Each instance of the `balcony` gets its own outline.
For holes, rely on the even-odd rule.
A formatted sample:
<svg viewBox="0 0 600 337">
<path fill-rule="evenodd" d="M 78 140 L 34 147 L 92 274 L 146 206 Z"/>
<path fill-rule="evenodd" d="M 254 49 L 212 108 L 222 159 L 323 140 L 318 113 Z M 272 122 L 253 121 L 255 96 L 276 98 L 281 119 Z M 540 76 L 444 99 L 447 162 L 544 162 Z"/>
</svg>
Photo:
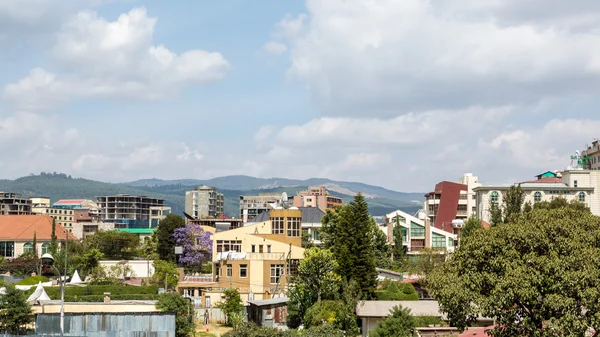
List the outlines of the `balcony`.
<svg viewBox="0 0 600 337">
<path fill-rule="evenodd" d="M 248 260 L 284 260 L 285 258 L 285 253 L 247 253 L 246 255 Z"/>
<path fill-rule="evenodd" d="M 216 281 L 212 274 L 203 274 L 205 275 L 193 276 L 184 276 L 184 278 L 183 282 L 186 283 L 212 283 L 216 282 Z"/>
</svg>

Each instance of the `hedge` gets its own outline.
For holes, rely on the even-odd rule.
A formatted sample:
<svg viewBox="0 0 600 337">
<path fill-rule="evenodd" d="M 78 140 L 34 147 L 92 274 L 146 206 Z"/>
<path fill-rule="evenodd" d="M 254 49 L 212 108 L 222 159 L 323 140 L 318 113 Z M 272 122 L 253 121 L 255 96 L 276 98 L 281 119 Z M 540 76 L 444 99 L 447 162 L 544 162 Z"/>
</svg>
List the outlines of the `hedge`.
<svg viewBox="0 0 600 337">
<path fill-rule="evenodd" d="M 413 316 L 415 324 L 415 327 L 429 327 L 430 325 L 434 325 L 447 326 L 447 323 L 440 318 L 442 317 L 434 316 Z"/>
<path fill-rule="evenodd" d="M 36 285 L 40 282 L 44 283 L 49 281 L 49 279 L 47 277 L 43 276 L 33 276 L 24 279 L 15 284 L 18 285 Z"/>
<path fill-rule="evenodd" d="M 149 296 L 158 294 L 158 287 L 154 285 L 152 286 L 126 286 L 123 285 L 119 286 L 67 286 L 65 289 L 65 299 L 75 297 L 79 298 L 87 296 L 99 296 L 103 301 L 104 293 L 110 293 L 111 299 L 117 299 L 117 297 L 122 296 L 126 297 L 128 296 L 131 298 L 123 298 L 128 300 L 133 299 L 144 299 Z M 52 287 L 45 287 L 45 291 L 51 299 L 60 299 L 60 287 L 56 286 Z M 33 288 L 26 292 L 28 296 L 30 294 L 36 289 Z"/>
<path fill-rule="evenodd" d="M 111 293 L 110 297 L 111 301 L 120 300 L 157 300 L 159 295 L 155 294 L 135 294 L 113 295 Z M 103 302 L 105 295 L 85 295 L 83 296 L 65 296 L 65 302 Z M 60 295 L 56 298 L 51 296 L 51 299 L 60 299 Z"/>
<path fill-rule="evenodd" d="M 385 289 L 376 291 L 375 294 L 377 300 L 396 301 L 414 301 L 419 300 L 418 295 L 411 283 L 392 283 Z"/>
</svg>

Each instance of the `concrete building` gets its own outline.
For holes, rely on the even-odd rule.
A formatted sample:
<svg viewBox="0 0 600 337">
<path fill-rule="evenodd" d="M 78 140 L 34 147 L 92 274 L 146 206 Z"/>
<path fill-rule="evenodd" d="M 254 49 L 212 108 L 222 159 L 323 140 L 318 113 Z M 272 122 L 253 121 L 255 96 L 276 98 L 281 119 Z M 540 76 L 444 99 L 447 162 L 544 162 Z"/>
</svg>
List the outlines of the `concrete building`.
<svg viewBox="0 0 600 337">
<path fill-rule="evenodd" d="M 255 217 L 264 212 L 268 211 L 272 208 L 271 205 L 280 201 L 281 197 L 281 193 L 266 193 L 264 194 L 260 194 L 257 196 L 240 196 L 240 217 L 244 223 L 252 222 Z"/>
<path fill-rule="evenodd" d="M 52 218 L 47 215 L 7 215 L 5 216 L 0 216 L 0 251 L 0 256 L 7 258 L 14 258 L 26 253 L 33 252 L 33 237 L 36 236 L 36 249 L 39 256 L 47 252 L 50 245 L 52 229 Z M 55 232 L 58 242 L 63 241 L 68 234 L 69 240 L 77 240 L 77 238 L 65 230 L 62 226 L 57 224 Z"/>
<path fill-rule="evenodd" d="M 116 228 L 128 229 L 135 228 L 153 229 L 157 227 L 159 221 L 165 218 L 171 211 L 171 207 L 165 205 L 165 200 L 163 199 L 144 196 L 134 196 L 123 194 L 114 196 L 103 196 L 97 197 L 97 202 L 100 208 L 100 221 L 105 222 L 114 223 Z"/>
<path fill-rule="evenodd" d="M 51 203 L 50 198 L 46 197 L 32 197 L 28 199 L 31 201 L 32 209 L 32 211 L 31 211 L 33 215 L 40 215 L 47 214 L 47 209 L 50 208 Z"/>
<path fill-rule="evenodd" d="M 385 221 L 385 226 L 381 229 L 385 232 L 390 243 L 394 245 L 394 235 L 396 231 L 400 230 L 402 234 L 403 242 L 406 252 L 410 255 L 414 255 L 419 254 L 419 251 L 425 248 L 449 252 L 453 252 L 457 243 L 458 235 L 454 233 L 431 226 L 428 219 L 423 220 L 399 210 L 388 214 L 384 217 Z"/>
<path fill-rule="evenodd" d="M 549 201 L 558 197 L 567 199 L 568 201 L 575 200 L 585 203 L 590 209 L 593 214 L 600 215 L 600 200 L 598 196 L 600 189 L 600 170 L 568 170 L 560 173 L 547 172 L 537 176 L 536 180 L 522 182 L 518 183 L 525 193 L 524 202 L 533 204 L 543 201 Z M 489 222 L 490 218 L 490 203 L 496 203 L 501 206 L 502 204 L 504 195 L 511 185 L 496 185 L 494 186 L 480 186 L 474 189 L 476 193 L 477 205 L 477 217 L 484 221 Z"/>
<path fill-rule="evenodd" d="M 224 214 L 224 195 L 216 191 L 215 187 L 203 186 L 199 186 L 194 190 L 186 191 L 185 198 L 185 213 L 195 219 L 206 218 L 216 218 Z"/>
<path fill-rule="evenodd" d="M 245 305 L 250 301 L 268 299 L 283 293 L 290 277 L 297 275 L 297 269 L 300 260 L 303 256 L 304 250 L 301 246 L 301 211 L 297 209 L 273 209 L 270 213 L 270 219 L 264 222 L 250 224 L 246 226 L 222 232 L 218 232 L 213 235 L 213 275 L 188 276 L 179 282 L 177 288 L 180 293 L 186 296 L 199 299 L 204 307 L 210 307 L 221 301 L 222 290 L 232 287 L 237 288 Z"/>
<path fill-rule="evenodd" d="M 321 220 L 326 213 L 318 208 L 310 207 L 300 207 L 298 208 L 302 213 L 302 219 L 301 226 L 303 234 L 306 233 L 311 241 L 316 245 L 321 245 L 320 235 L 322 226 Z M 255 223 L 262 222 L 270 220 L 270 211 L 266 211 L 255 217 L 251 222 Z"/>
<path fill-rule="evenodd" d="M 313 207 L 318 208 L 324 212 L 328 209 L 343 205 L 344 201 L 341 197 L 330 195 L 329 191 L 323 186 L 310 186 L 307 190 L 299 192 L 298 195 L 290 197 L 290 204 L 296 207 Z"/>
<path fill-rule="evenodd" d="M 105 231 L 115 230 L 115 224 L 106 222 L 74 222 L 70 231 L 76 238 L 81 239 L 94 234 L 100 230 Z"/>
<path fill-rule="evenodd" d="M 6 192 L 0 192 L 0 215 L 30 215 L 32 212 L 32 203 L 30 199 L 23 197 L 20 193 Z"/>
<path fill-rule="evenodd" d="M 476 214 L 477 208 L 477 202 L 474 189 L 482 184 L 478 183 L 478 178 L 470 173 L 466 173 L 457 183 L 446 181 L 442 181 L 436 185 L 434 191 L 425 195 L 426 199 L 423 205 L 423 208 L 426 216 L 434 227 L 451 233 L 456 233 L 456 227 L 458 223 L 463 222 L 469 217 Z"/>
<path fill-rule="evenodd" d="M 79 218 L 84 218 L 83 214 L 87 214 L 87 217 L 99 219 L 99 207 L 93 200 L 79 199 L 64 199 L 56 202 L 50 207 L 46 209 L 46 213 L 54 219 L 58 225 L 59 224 L 71 232 L 73 231 L 73 225 L 77 220 Z"/>
<path fill-rule="evenodd" d="M 600 144 L 599 140 L 594 140 L 591 145 L 586 146 L 581 152 L 582 157 L 585 158 L 584 163 L 581 163 L 584 168 L 590 170 L 600 170 Z"/>
</svg>

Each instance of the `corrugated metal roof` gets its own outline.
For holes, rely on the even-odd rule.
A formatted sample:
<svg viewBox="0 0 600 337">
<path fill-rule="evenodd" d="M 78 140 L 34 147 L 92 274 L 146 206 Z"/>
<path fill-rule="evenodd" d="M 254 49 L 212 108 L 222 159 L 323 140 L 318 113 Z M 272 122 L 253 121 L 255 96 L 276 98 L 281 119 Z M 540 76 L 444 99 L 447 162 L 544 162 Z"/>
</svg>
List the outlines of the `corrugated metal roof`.
<svg viewBox="0 0 600 337">
<path fill-rule="evenodd" d="M 389 314 L 391 309 L 398 305 L 410 309 L 413 316 L 433 316 L 445 318 L 444 314 L 440 312 L 438 301 L 420 300 L 421 301 L 367 301 L 359 302 L 356 309 L 357 316 L 362 317 L 387 317 Z"/>
<path fill-rule="evenodd" d="M 287 303 L 290 299 L 286 297 L 280 297 L 278 298 L 273 298 L 265 300 L 261 300 L 249 301 L 247 302 L 253 305 L 260 306 L 278 304 Z"/>
</svg>

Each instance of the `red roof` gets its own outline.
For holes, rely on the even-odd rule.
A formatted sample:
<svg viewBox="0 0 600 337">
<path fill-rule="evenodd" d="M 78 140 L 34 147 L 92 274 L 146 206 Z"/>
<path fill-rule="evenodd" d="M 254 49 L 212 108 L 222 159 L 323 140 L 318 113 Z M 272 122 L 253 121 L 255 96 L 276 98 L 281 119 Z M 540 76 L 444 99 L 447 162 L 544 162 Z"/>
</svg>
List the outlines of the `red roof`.
<svg viewBox="0 0 600 337">
<path fill-rule="evenodd" d="M 54 205 L 67 205 L 80 204 L 84 202 L 86 200 L 84 199 L 62 199 L 64 200 L 60 200 L 54 203 Z"/>
<path fill-rule="evenodd" d="M 52 224 L 52 218 L 47 215 L 0 215 L 0 240 L 8 240 L 23 241 L 32 240 L 35 232 L 36 239 L 40 241 L 47 240 L 51 240 Z M 61 225 L 56 224 L 56 228 L 55 233 L 57 240 L 64 240 L 66 231 Z M 73 234 L 69 233 L 69 240 L 78 240 Z"/>
<path fill-rule="evenodd" d="M 468 337 L 466 336 L 473 337 L 487 337 L 491 336 L 486 332 L 489 330 L 495 328 L 492 326 L 488 326 L 490 327 L 471 327 L 467 329 L 462 333 L 457 336 L 460 337 Z"/>
<path fill-rule="evenodd" d="M 530 181 L 522 182 L 522 184 L 529 183 L 543 183 L 558 184 L 562 184 L 562 178 L 552 177 L 544 177 L 546 178 L 541 178 L 536 180 Z"/>
<path fill-rule="evenodd" d="M 483 220 L 481 220 L 481 228 L 487 229 L 491 228 L 491 224 Z"/>
</svg>

